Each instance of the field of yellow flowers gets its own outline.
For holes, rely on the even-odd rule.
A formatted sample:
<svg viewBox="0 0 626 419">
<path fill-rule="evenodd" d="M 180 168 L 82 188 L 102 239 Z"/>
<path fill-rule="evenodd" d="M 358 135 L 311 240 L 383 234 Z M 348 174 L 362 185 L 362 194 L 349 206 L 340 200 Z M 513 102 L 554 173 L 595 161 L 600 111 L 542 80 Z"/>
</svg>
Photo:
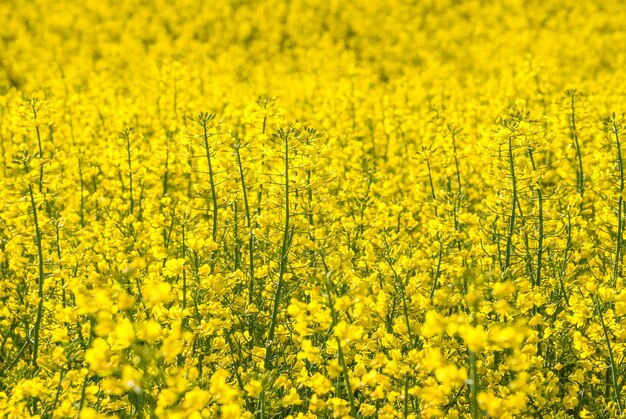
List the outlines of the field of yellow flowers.
<svg viewBox="0 0 626 419">
<path fill-rule="evenodd" d="M 351 0 L 180 0 L 7 0 L 0 2 L 0 416 L 54 418 L 271 418 L 356 417 L 393 418 L 620 417 L 626 409 L 626 168 L 626 8 L 620 1 L 526 0 Z"/>
</svg>

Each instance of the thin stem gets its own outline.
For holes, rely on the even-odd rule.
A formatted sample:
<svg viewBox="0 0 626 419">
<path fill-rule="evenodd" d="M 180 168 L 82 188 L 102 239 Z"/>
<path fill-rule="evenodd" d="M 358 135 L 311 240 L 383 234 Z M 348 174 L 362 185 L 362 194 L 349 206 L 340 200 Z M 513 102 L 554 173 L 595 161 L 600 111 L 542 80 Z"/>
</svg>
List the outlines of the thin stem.
<svg viewBox="0 0 626 419">
<path fill-rule="evenodd" d="M 169 146 L 171 134 L 168 131 L 166 138 L 165 151 L 165 156 L 164 169 L 165 169 L 162 182 L 163 182 L 162 189 L 162 196 L 166 196 L 168 192 L 169 168 Z"/>
<path fill-rule="evenodd" d="M 339 362 L 341 366 L 349 402 L 350 406 L 350 412 L 352 417 L 356 417 L 357 413 L 355 401 L 351 386 L 349 379 L 348 371 L 342 348 L 340 339 L 337 337 L 335 337 L 337 343 L 338 349 L 338 356 Z"/>
<path fill-rule="evenodd" d="M 134 207 L 133 188 L 133 175 L 132 164 L 131 151 L 130 136 L 130 132 L 126 130 L 125 134 L 126 144 L 127 158 L 127 162 L 129 170 L 129 182 L 130 204 L 130 214 L 133 214 Z"/>
<path fill-rule="evenodd" d="M 7 167 L 6 152 L 4 140 L 3 129 L 4 116 L 5 112 L 5 108 L 3 106 L 0 116 L 0 148 L 2 155 L 3 170 L 3 174 L 6 179 L 7 176 Z"/>
<path fill-rule="evenodd" d="M 431 191 L 431 194 L 433 202 L 434 208 L 435 217 L 438 217 L 438 213 L 436 199 L 435 189 L 431 170 L 430 160 L 428 158 L 426 159 L 428 174 Z"/>
<path fill-rule="evenodd" d="M 238 145 L 234 147 L 236 155 L 239 172 L 242 188 L 246 221 L 249 234 L 248 246 L 249 248 L 249 288 L 248 292 L 249 296 L 249 304 L 253 304 L 254 282 L 254 245 L 255 239 L 254 232 L 252 228 L 250 208 L 248 199 L 248 195 L 243 168 L 239 147 Z"/>
<path fill-rule="evenodd" d="M 56 239 L 57 258 L 60 261 L 62 257 L 60 245 L 60 239 L 59 224 L 58 222 L 55 223 Z M 62 275 L 61 280 L 62 304 L 64 308 L 67 306 L 66 300 L 65 279 Z"/>
<path fill-rule="evenodd" d="M 183 280 L 182 288 L 183 296 L 182 307 L 185 311 L 187 304 L 187 281 L 186 268 L 183 266 L 182 274 Z M 182 256 L 185 261 L 186 259 L 186 253 L 187 253 L 185 237 L 185 223 L 182 223 L 181 229 L 182 241 L 181 245 L 182 249 Z"/>
<path fill-rule="evenodd" d="M 457 154 L 456 139 L 457 130 L 451 126 L 449 125 L 448 124 L 448 128 L 451 134 L 452 140 L 454 159 L 455 162 L 456 176 L 458 187 L 458 192 L 460 193 L 462 188 L 461 181 L 459 163 Z"/>
<path fill-rule="evenodd" d="M 89 373 L 87 373 L 84 378 L 81 390 L 81 396 L 78 407 L 78 416 L 79 418 L 82 411 L 86 398 L 86 391 L 87 385 L 89 378 Z M 93 335 L 94 335 L 93 331 L 94 323 L 93 319 L 91 319 L 89 338 L 87 345 L 87 348 L 91 347 L 91 344 L 93 340 Z"/>
<path fill-rule="evenodd" d="M 541 186 L 538 181 L 536 188 L 538 203 L 538 232 L 537 257 L 535 277 L 534 286 L 541 286 L 541 277 L 543 253 L 544 227 L 543 200 L 543 195 L 542 191 Z M 533 170 L 537 170 L 533 156 L 533 152 L 530 147 L 528 151 L 529 156 L 532 166 Z"/>
<path fill-rule="evenodd" d="M 470 350 L 469 352 L 470 370 L 470 379 L 469 383 L 470 393 L 470 403 L 471 419 L 477 419 L 480 415 L 477 399 L 477 382 L 478 378 L 476 364 L 476 356 L 475 352 Z"/>
<path fill-rule="evenodd" d="M 271 365 L 271 359 L 273 343 L 279 308 L 282 289 L 284 285 L 284 277 L 288 260 L 288 255 L 291 232 L 290 221 L 290 207 L 289 162 L 289 132 L 285 132 L 282 136 L 284 143 L 285 156 L 284 159 L 285 164 L 284 166 L 285 172 L 284 176 L 285 200 L 285 219 L 283 237 L 280 256 L 279 276 L 273 304 L 272 314 L 269 328 L 268 339 L 265 361 L 265 369 L 268 370 Z"/>
<path fill-rule="evenodd" d="M 512 184 L 512 195 L 511 214 L 509 220 L 509 225 L 507 235 L 507 241 L 504 265 L 502 270 L 505 275 L 510 265 L 512 246 L 512 242 L 515 225 L 516 217 L 517 187 L 515 171 L 513 149 L 513 143 L 512 145 L 513 136 L 509 134 L 508 143 L 509 165 Z"/>
<path fill-rule="evenodd" d="M 604 319 L 601 307 L 596 296 L 595 300 L 596 306 L 603 331 L 608 350 L 611 373 L 611 377 L 612 385 L 614 390 L 616 402 L 619 414 L 622 415 L 622 407 L 620 399 L 621 395 L 621 391 L 620 387 L 618 383 L 617 374 L 617 367 L 614 356 L 611 343 L 606 325 Z"/>
<path fill-rule="evenodd" d="M 403 417 L 406 418 L 408 417 L 408 408 L 409 396 L 408 392 L 409 386 L 409 378 L 408 373 L 409 372 L 405 373 L 404 382 L 404 396 Z"/>
<path fill-rule="evenodd" d="M 430 293 L 429 299 L 431 303 L 432 303 L 434 296 L 438 283 L 439 278 L 441 273 L 441 267 L 443 252 L 443 244 L 441 240 L 438 254 L 438 260 L 436 270 L 433 281 L 433 284 Z"/>
<path fill-rule="evenodd" d="M 43 313 L 44 288 L 43 287 L 45 273 L 44 272 L 42 241 L 42 231 L 40 230 L 37 209 L 34 197 L 33 189 L 31 184 L 29 184 L 29 192 L 35 229 L 35 234 L 38 257 L 38 296 L 39 300 L 35 325 L 34 328 L 33 353 L 32 364 L 34 368 L 33 376 L 35 375 L 38 369 L 37 364 L 39 345 L 39 334 Z"/>
<path fill-rule="evenodd" d="M 79 209 L 80 221 L 80 225 L 82 229 L 84 226 L 84 183 L 82 165 L 82 160 L 79 156 L 78 163 L 80 183 L 80 205 Z"/>
<path fill-rule="evenodd" d="M 340 339 L 336 336 L 335 337 L 338 349 L 338 358 L 340 365 L 342 369 L 342 373 L 346 387 L 348 398 L 350 405 L 350 411 L 352 417 L 357 417 L 357 412 L 356 405 L 349 378 L 347 366 L 342 348 Z M 331 327 L 334 328 L 338 321 L 338 317 L 334 305 L 332 298 L 331 289 L 330 283 L 327 283 L 328 306 L 331 312 L 332 323 Z"/>
<path fill-rule="evenodd" d="M 615 259 L 613 269 L 613 288 L 620 273 L 620 266 L 622 242 L 624 226 L 623 213 L 623 206 L 624 202 L 623 197 L 625 183 L 623 162 L 622 158 L 620 138 L 619 134 L 620 130 L 614 119 L 613 124 L 613 129 L 617 151 L 617 159 L 619 175 L 619 192 L 617 213 L 618 223 L 618 229 L 616 235 Z"/>
<path fill-rule="evenodd" d="M 234 269 L 235 271 L 239 270 L 240 266 L 241 252 L 239 234 L 239 227 L 238 225 L 239 221 L 238 214 L 239 210 L 238 209 L 237 200 L 233 201 L 234 223 L 234 245 L 235 246 L 234 253 Z"/>
<path fill-rule="evenodd" d="M 31 103 L 34 118 L 35 122 L 35 126 L 38 143 L 39 158 L 40 160 L 39 164 L 40 164 L 39 190 L 40 193 L 42 193 L 43 185 L 43 178 L 44 174 L 43 163 L 43 152 L 41 136 L 39 126 L 37 119 L 36 102 L 34 99 Z"/>
<path fill-rule="evenodd" d="M 200 119 L 203 129 L 203 134 L 204 144 L 206 156 L 209 172 L 209 178 L 212 197 L 213 214 L 212 237 L 213 241 L 216 241 L 217 235 L 218 209 L 216 189 L 215 185 L 214 174 L 212 165 L 211 152 L 209 142 L 208 126 L 207 125 L 210 120 L 206 114 L 201 114 Z"/>
<path fill-rule="evenodd" d="M 578 164 L 577 177 L 577 185 L 578 193 L 581 198 L 581 211 L 582 209 L 582 200 L 584 192 L 584 177 L 582 157 L 577 128 L 576 123 L 575 103 L 576 93 L 575 91 L 568 91 L 570 98 L 570 106 L 571 110 L 570 119 L 570 135 L 574 143 L 577 159 Z"/>
</svg>

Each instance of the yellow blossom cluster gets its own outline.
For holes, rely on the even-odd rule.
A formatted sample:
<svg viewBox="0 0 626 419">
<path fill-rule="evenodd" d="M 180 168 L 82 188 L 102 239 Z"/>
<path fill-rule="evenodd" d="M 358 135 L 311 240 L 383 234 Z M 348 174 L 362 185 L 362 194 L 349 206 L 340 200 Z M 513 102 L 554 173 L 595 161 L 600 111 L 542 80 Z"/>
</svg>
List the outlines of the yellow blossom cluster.
<svg viewBox="0 0 626 419">
<path fill-rule="evenodd" d="M 626 155 L 626 9 L 619 1 L 483 0 L 220 0 L 209 2 L 194 0 L 6 0 L 0 3 L 0 417 L 341 418 L 620 417 L 626 409 L 626 268 Z"/>
</svg>

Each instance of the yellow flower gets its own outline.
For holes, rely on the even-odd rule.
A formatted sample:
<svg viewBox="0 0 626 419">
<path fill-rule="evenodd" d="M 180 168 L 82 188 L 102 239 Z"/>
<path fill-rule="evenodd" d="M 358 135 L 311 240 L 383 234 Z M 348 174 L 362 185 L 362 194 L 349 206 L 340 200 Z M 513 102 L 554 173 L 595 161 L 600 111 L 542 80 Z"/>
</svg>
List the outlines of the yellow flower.
<svg viewBox="0 0 626 419">
<path fill-rule="evenodd" d="M 465 369 L 460 369 L 453 365 L 445 365 L 447 366 L 440 367 L 435 370 L 435 376 L 440 383 L 452 386 L 457 385 L 462 385 L 467 379 L 467 373 Z"/>
<path fill-rule="evenodd" d="M 166 282 L 156 281 L 152 284 L 143 291 L 144 301 L 147 306 L 151 307 L 160 304 L 170 302 L 175 297 L 172 293 L 172 288 L 170 284 Z"/>
<path fill-rule="evenodd" d="M 440 335 L 443 331 L 443 320 L 441 316 L 434 311 L 430 310 L 426 312 L 424 324 L 422 326 L 420 332 L 424 337 L 430 337 Z"/>
<path fill-rule="evenodd" d="M 250 397 L 257 398 L 258 398 L 261 393 L 263 388 L 262 383 L 258 380 L 252 380 L 244 386 L 244 389 Z"/>
<path fill-rule="evenodd" d="M 475 352 L 481 351 L 487 343 L 488 336 L 486 331 L 480 326 L 462 325 L 464 326 L 459 327 L 459 334 L 469 349 Z"/>
<path fill-rule="evenodd" d="M 302 403 L 302 401 L 296 389 L 292 387 L 289 391 L 287 395 L 286 395 L 280 400 L 280 404 L 285 407 L 290 406 L 298 405 Z"/>
<path fill-rule="evenodd" d="M 169 277 L 175 277 L 181 274 L 184 268 L 185 263 L 185 259 L 171 259 L 167 261 L 163 270 L 163 274 Z"/>
<path fill-rule="evenodd" d="M 312 362 L 318 363 L 321 361 L 321 357 L 319 356 L 320 352 L 319 348 L 314 347 L 311 341 L 306 339 L 301 342 L 301 351 L 297 355 L 298 359 L 304 359 L 308 360 Z"/>
<path fill-rule="evenodd" d="M 124 317 L 120 322 L 118 322 L 113 331 L 109 336 L 107 340 L 112 350 L 115 351 L 122 349 L 128 348 L 133 342 L 135 338 L 135 334 L 134 327 L 130 320 Z"/>
<path fill-rule="evenodd" d="M 309 381 L 309 385 L 317 395 L 322 396 L 328 393 L 334 389 L 332 383 L 329 379 L 318 372 L 317 372 L 312 376 L 310 377 Z"/>
<path fill-rule="evenodd" d="M 211 395 L 208 391 L 197 388 L 193 388 L 185 393 L 185 397 L 183 403 L 183 408 L 184 408 L 190 411 L 201 411 L 204 407 L 211 399 Z"/>
<path fill-rule="evenodd" d="M 373 416 L 376 412 L 376 406 L 371 404 L 366 403 L 362 403 L 359 407 L 359 414 L 365 417 Z"/>
<path fill-rule="evenodd" d="M 480 408 L 485 411 L 491 416 L 496 417 L 501 417 L 504 412 L 504 405 L 502 400 L 497 397 L 492 393 L 488 392 L 480 392 L 477 397 L 478 403 Z"/>
<path fill-rule="evenodd" d="M 85 353 L 85 360 L 90 366 L 92 370 L 96 372 L 100 376 L 105 377 L 112 374 L 117 365 L 116 357 L 113 355 L 107 341 L 101 338 L 95 338 L 91 346 Z"/>
<path fill-rule="evenodd" d="M 79 418 L 82 419 L 103 419 L 107 417 L 106 415 L 97 412 L 94 408 L 86 407 L 81 410 Z"/>
</svg>

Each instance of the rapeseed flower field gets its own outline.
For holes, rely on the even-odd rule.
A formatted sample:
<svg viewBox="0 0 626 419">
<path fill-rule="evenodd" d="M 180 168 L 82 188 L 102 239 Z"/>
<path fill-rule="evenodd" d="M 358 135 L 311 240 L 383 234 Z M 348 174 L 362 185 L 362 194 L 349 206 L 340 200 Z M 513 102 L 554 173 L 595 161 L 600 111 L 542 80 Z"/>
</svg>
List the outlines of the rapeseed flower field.
<svg viewBox="0 0 626 419">
<path fill-rule="evenodd" d="M 624 285 L 626 242 L 626 116 L 626 7 L 619 1 L 483 0 L 220 0 L 205 2 L 194 0 L 6 0 L 0 3 L 0 416 L 54 418 L 327 418 L 621 417 L 626 409 L 626 290 Z"/>
</svg>

